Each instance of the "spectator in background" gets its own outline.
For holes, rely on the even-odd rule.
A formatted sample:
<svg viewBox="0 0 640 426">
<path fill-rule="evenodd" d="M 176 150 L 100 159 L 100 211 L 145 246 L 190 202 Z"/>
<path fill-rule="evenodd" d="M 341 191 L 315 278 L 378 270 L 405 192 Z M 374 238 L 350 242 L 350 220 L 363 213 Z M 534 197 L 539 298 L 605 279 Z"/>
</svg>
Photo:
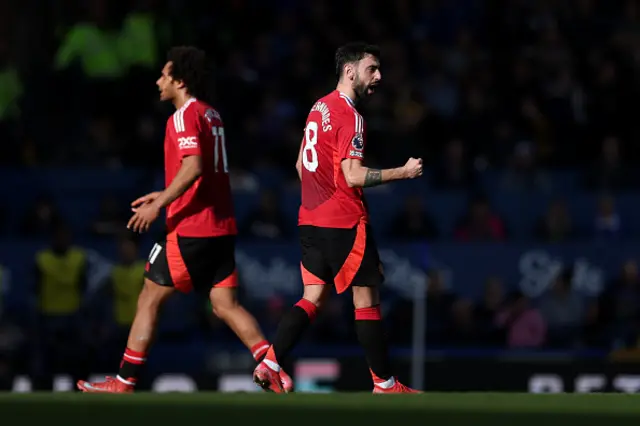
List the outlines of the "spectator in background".
<svg viewBox="0 0 640 426">
<path fill-rule="evenodd" d="M 603 196 L 598 201 L 597 213 L 594 222 L 594 233 L 597 238 L 609 239 L 612 238 L 618 238 L 622 236 L 622 226 L 621 219 L 615 208 L 615 203 L 613 197 L 609 196 Z"/>
<path fill-rule="evenodd" d="M 447 289 L 444 280 L 443 271 L 433 269 L 428 272 L 427 277 L 428 281 L 427 286 L 427 296 L 426 300 L 427 308 L 427 330 L 428 340 L 437 343 L 442 341 L 445 332 L 450 320 L 451 309 L 456 297 L 454 293 Z M 404 310 L 412 317 L 413 308 L 404 307 Z M 408 326 L 406 330 L 409 334 L 412 327 Z M 409 322 L 407 325 L 413 323 Z"/>
<path fill-rule="evenodd" d="M 121 233 L 126 226 L 127 220 L 127 212 L 122 208 L 123 204 L 114 196 L 106 196 L 101 201 L 98 217 L 95 219 L 91 226 L 91 231 L 95 236 L 106 237 L 114 237 Z"/>
<path fill-rule="evenodd" d="M 448 77 L 444 72 L 437 70 L 431 74 L 424 87 L 424 98 L 427 104 L 433 108 L 440 117 L 445 118 L 450 118 L 454 116 L 458 109 L 459 91 L 458 82 Z"/>
<path fill-rule="evenodd" d="M 502 220 L 499 216 L 492 212 L 488 199 L 484 196 L 476 196 L 471 202 L 468 209 L 468 213 L 460 220 L 455 232 L 456 239 L 460 241 L 502 241 L 506 239 L 506 231 Z"/>
<path fill-rule="evenodd" d="M 484 337 L 484 342 L 498 346 L 504 342 L 504 335 L 496 326 L 496 318 L 498 314 L 504 307 L 506 301 L 504 295 L 504 287 L 500 277 L 492 276 L 485 281 L 484 293 L 480 303 L 476 306 L 474 315 Z"/>
<path fill-rule="evenodd" d="M 23 331 L 17 324 L 16 318 L 12 316 L 5 298 L 9 291 L 11 285 L 10 278 L 10 271 L 0 264 L 0 390 L 10 390 L 15 373 L 17 369 L 24 367 L 24 363 L 18 358 L 25 348 L 26 335 Z"/>
<path fill-rule="evenodd" d="M 507 190 L 524 191 L 535 191 L 548 189 L 550 185 L 548 178 L 540 169 L 537 160 L 533 143 L 529 141 L 519 141 L 515 147 L 504 180 L 504 186 Z"/>
<path fill-rule="evenodd" d="M 602 145 L 600 154 L 596 163 L 593 167 L 587 174 L 585 178 L 587 188 L 592 190 L 605 191 L 615 191 L 632 187 L 634 182 L 630 171 L 623 162 L 620 151 L 620 142 L 618 138 L 610 135 L 604 138 Z"/>
<path fill-rule="evenodd" d="M 161 134 L 162 130 L 154 116 L 146 114 L 139 118 L 135 127 L 136 131 L 131 136 L 133 140 L 127 140 L 126 148 L 122 154 L 124 165 L 142 165 L 146 167 L 153 167 L 159 164 L 163 164 L 163 150 L 157 148 L 156 143 L 162 136 Z"/>
<path fill-rule="evenodd" d="M 472 186 L 474 180 L 473 173 L 467 153 L 466 147 L 461 139 L 456 138 L 449 141 L 445 147 L 442 161 L 437 162 L 433 180 L 434 187 L 438 189 L 454 190 L 459 189 L 466 189 Z"/>
<path fill-rule="evenodd" d="M 124 153 L 128 150 L 123 140 L 117 134 L 116 124 L 110 115 L 108 113 L 91 118 L 87 127 L 87 136 L 79 144 L 77 150 L 80 154 L 82 159 L 89 164 L 102 167 L 113 168 L 121 167 Z"/>
<path fill-rule="evenodd" d="M 529 299 L 525 295 L 520 292 L 515 292 L 509 296 L 509 301 L 505 308 L 501 310 L 496 317 L 496 325 L 506 331 L 506 343 L 509 348 L 522 349 L 541 348 L 545 342 L 547 329 L 544 318 L 538 310 L 530 305 Z"/>
<path fill-rule="evenodd" d="M 582 325 L 585 317 L 586 305 L 583 297 L 573 291 L 572 286 L 573 274 L 571 270 L 567 269 L 558 273 L 549 292 L 544 296 L 540 302 L 539 308 L 548 328 L 548 342 L 549 346 L 559 348 L 569 348 L 578 344 Z"/>
<path fill-rule="evenodd" d="M 474 305 L 472 300 L 461 298 L 452 303 L 450 318 L 444 337 L 444 342 L 449 346 L 478 346 L 484 343 L 484 336 L 481 332 L 481 328 L 474 318 Z"/>
<path fill-rule="evenodd" d="M 427 272 L 426 279 L 426 289 L 427 341 L 440 345 L 445 337 L 445 333 L 450 321 L 451 312 L 451 308 L 455 299 L 455 295 L 447 289 L 444 281 L 443 272 L 436 269 L 432 269 Z M 413 325 L 414 305 L 413 300 L 403 298 L 398 300 L 394 303 L 389 316 L 394 331 L 389 337 L 396 343 L 408 344 L 411 342 Z"/>
<path fill-rule="evenodd" d="M 32 237 L 39 237 L 51 235 L 54 229 L 62 224 L 63 221 L 60 213 L 52 198 L 46 194 L 38 198 L 34 204 L 30 207 L 25 216 L 21 226 L 21 232 L 23 236 Z"/>
<path fill-rule="evenodd" d="M 583 345 L 589 348 L 608 348 L 610 345 L 607 335 L 608 330 L 606 325 L 602 320 L 600 307 L 598 302 L 593 303 L 589 303 L 586 310 L 585 319 L 582 329 L 582 336 L 581 340 Z"/>
<path fill-rule="evenodd" d="M 277 194 L 271 190 L 265 190 L 261 193 L 259 206 L 249 215 L 244 226 L 244 230 L 240 235 L 248 236 L 255 239 L 277 240 L 285 238 L 288 234 L 286 224 L 286 220 L 280 208 L 279 200 Z"/>
<path fill-rule="evenodd" d="M 11 51 L 12 45 L 10 38 L 4 34 L 0 34 L 0 137 L 3 140 L 12 140 L 16 136 L 19 122 L 23 112 L 21 110 L 21 100 L 24 94 L 25 88 L 25 84 L 19 71 L 18 64 L 13 60 Z M 3 146 L 3 154 L 0 159 L 0 163 L 15 166 L 15 160 L 19 158 L 20 154 L 20 144 L 16 143 L 5 143 Z M 6 26 L 0 23 L 0 32 L 4 33 Z M 0 15 L 3 11 L 3 6 L 0 5 Z"/>
<path fill-rule="evenodd" d="M 38 349 L 32 353 L 37 357 L 33 365 L 37 368 L 33 373 L 35 390 L 51 390 L 53 385 L 53 376 L 56 371 L 65 371 L 72 375 L 74 381 L 86 376 L 86 368 L 85 324 L 83 311 L 87 284 L 87 271 L 88 265 L 86 255 L 83 249 L 74 246 L 70 230 L 60 225 L 53 233 L 50 247 L 38 252 L 35 259 L 36 284 L 35 288 L 37 337 L 34 342 Z"/>
<path fill-rule="evenodd" d="M 622 267 L 620 276 L 608 284 L 605 291 L 599 298 L 600 313 L 603 322 L 608 325 L 615 341 L 617 346 L 623 346 L 631 343 L 635 345 L 636 332 L 634 329 L 634 324 L 640 317 L 640 275 L 638 271 L 638 266 L 636 260 L 627 260 Z"/>
<path fill-rule="evenodd" d="M 393 120 L 393 131 L 403 143 L 398 145 L 391 154 L 383 151 L 383 147 L 371 145 L 374 156 L 374 165 L 376 158 L 387 158 L 388 161 L 401 162 L 406 158 L 413 156 L 417 157 L 423 155 L 423 151 L 420 148 L 421 126 L 426 114 L 426 106 L 419 94 L 410 86 L 402 84 L 400 88 L 396 91 L 394 100 L 391 108 Z M 384 100 L 377 100 L 376 102 L 384 102 Z M 379 116 L 378 120 L 385 120 Z M 393 77 L 395 73 L 391 71 Z"/>
<path fill-rule="evenodd" d="M 577 232 L 575 232 L 565 201 L 561 199 L 557 199 L 551 202 L 545 215 L 539 219 L 535 229 L 535 235 L 538 240 L 550 243 L 567 241 L 577 236 Z"/>
<path fill-rule="evenodd" d="M 116 16 L 115 4 L 111 3 L 106 0 L 95 0 L 82 4 L 84 15 L 80 21 L 73 22 L 71 26 L 64 28 L 61 41 L 54 59 L 56 71 L 65 76 L 68 82 L 83 88 L 71 93 L 79 98 L 69 97 L 66 101 L 73 107 L 77 108 L 75 114 L 91 111 L 96 112 L 103 108 L 109 110 L 111 106 L 123 102 L 125 98 L 120 98 L 121 92 L 121 78 L 126 75 L 129 65 L 119 50 L 132 48 L 137 44 L 130 41 L 124 44 L 116 42 L 121 32 L 120 21 Z"/>
<path fill-rule="evenodd" d="M 436 239 L 438 235 L 438 231 L 433 220 L 424 208 L 422 198 L 418 195 L 411 195 L 405 199 L 405 205 L 403 210 L 394 218 L 389 234 L 390 238 L 406 240 L 432 240 Z"/>
<path fill-rule="evenodd" d="M 104 311 L 104 316 L 101 327 L 104 334 L 100 347 L 96 349 L 99 359 L 104 362 L 104 366 L 113 365 L 121 356 L 122 342 L 126 342 L 136 311 L 138 298 L 143 286 L 146 260 L 140 257 L 138 243 L 127 234 L 121 234 L 118 243 L 118 260 L 114 265 L 106 282 L 101 289 L 93 299 L 96 306 L 91 311 L 95 312 Z"/>
</svg>

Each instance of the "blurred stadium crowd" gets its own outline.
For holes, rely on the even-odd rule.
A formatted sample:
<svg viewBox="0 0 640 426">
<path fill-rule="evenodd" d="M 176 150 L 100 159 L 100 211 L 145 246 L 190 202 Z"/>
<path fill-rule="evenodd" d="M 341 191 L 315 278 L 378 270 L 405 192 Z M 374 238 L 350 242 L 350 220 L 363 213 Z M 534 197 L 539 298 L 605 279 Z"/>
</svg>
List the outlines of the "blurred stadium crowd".
<svg viewBox="0 0 640 426">
<path fill-rule="evenodd" d="M 381 45 L 383 84 L 379 94 L 362 107 L 369 130 L 368 164 L 385 168 L 403 163 L 409 156 L 422 157 L 429 166 L 428 177 L 405 198 L 395 197 L 387 210 L 394 209 L 377 228 L 385 240 L 507 241 L 518 238 L 548 242 L 602 239 L 608 244 L 635 237 L 634 221 L 640 212 L 639 133 L 640 2 L 634 0 L 618 1 L 489 0 L 299 1 L 228 0 L 206 4 L 168 0 L 0 1 L 0 162 L 6 170 L 34 173 L 48 168 L 139 170 L 144 178 L 131 184 L 132 195 L 150 191 L 162 166 L 162 137 L 171 106 L 158 103 L 155 84 L 168 46 L 191 43 L 206 49 L 214 61 L 215 94 L 211 101 L 220 111 L 227 127 L 229 160 L 235 188 L 261 200 L 256 210 L 245 212 L 241 225 L 242 239 L 295 240 L 295 220 L 280 212 L 279 198 L 285 189 L 295 191 L 295 162 L 305 118 L 313 102 L 335 86 L 333 51 L 343 42 L 360 38 Z M 437 270 L 429 271 L 428 325 L 430 342 L 450 346 L 601 347 L 636 344 L 640 309 L 640 279 L 635 259 L 620 259 L 621 271 L 598 299 L 587 300 L 572 293 L 570 272 L 559 272 L 551 291 L 535 304 L 518 294 L 508 294 L 500 277 L 478 277 L 478 286 L 486 285 L 486 298 L 472 302 L 444 288 Z M 0 203 L 0 215 L 14 219 L 2 232 L 12 239 L 50 239 L 63 246 L 74 221 L 61 212 L 59 199 L 48 193 L 38 193 L 23 205 Z M 128 213 L 128 199 L 98 193 L 102 209 L 86 228 L 73 230 L 84 238 L 119 238 Z M 316 339 L 329 343 L 350 342 L 350 329 L 334 326 L 337 317 L 351 318 L 345 301 L 335 300 L 316 329 Z M 388 306 L 393 341 L 398 344 L 410 343 L 412 302 L 399 299 Z M 520 222 L 492 203 L 500 194 L 516 194 L 505 205 L 536 199 L 539 214 L 524 230 L 512 224 Z M 277 299 L 258 307 L 265 328 L 273 327 L 287 303 Z M 471 200 L 467 208 L 435 212 L 448 194 L 463 194 Z M 124 239 L 121 247 L 124 263 L 137 259 L 135 243 Z M 203 309 L 202 334 L 216 320 Z M 593 213 L 580 208 L 580 196 L 593 200 Z M 438 218 L 454 214 L 456 222 L 450 226 Z M 121 340 L 116 340 L 114 352 L 121 350 Z M 220 329 L 219 339 L 232 338 Z"/>
</svg>

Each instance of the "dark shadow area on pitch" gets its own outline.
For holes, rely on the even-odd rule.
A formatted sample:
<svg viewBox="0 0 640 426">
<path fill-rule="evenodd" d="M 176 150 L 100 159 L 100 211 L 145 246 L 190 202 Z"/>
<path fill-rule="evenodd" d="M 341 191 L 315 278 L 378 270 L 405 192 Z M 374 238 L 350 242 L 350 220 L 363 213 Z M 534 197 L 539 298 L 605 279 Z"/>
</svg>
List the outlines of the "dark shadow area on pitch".
<svg viewBox="0 0 640 426">
<path fill-rule="evenodd" d="M 34 402 L 0 404 L 0 410 L 8 424 L 40 424 L 58 420 L 80 419 L 88 421 L 94 426 L 112 426 L 115 420 L 119 426 L 144 424 L 165 425 L 179 425 L 187 421 L 191 424 L 206 424 L 232 421 L 253 424 L 256 420 L 292 424 L 302 423 L 306 426 L 351 426 L 359 424 L 388 426 L 400 422 L 448 426 L 511 426 L 515 424 L 537 426 L 543 425 L 581 426 L 615 422 L 616 426 L 637 424 L 637 417 L 631 414 L 619 413 L 603 414 L 583 413 L 499 412 L 456 411 L 446 410 L 387 409 L 361 411 L 360 407 L 346 408 L 332 408 L 322 404 L 317 407 L 291 407 L 256 405 L 243 405 L 223 406 L 213 403 L 209 406 L 184 401 L 180 404 L 152 403 L 124 399 L 120 401 L 107 403 L 87 400 L 82 403 Z"/>
</svg>

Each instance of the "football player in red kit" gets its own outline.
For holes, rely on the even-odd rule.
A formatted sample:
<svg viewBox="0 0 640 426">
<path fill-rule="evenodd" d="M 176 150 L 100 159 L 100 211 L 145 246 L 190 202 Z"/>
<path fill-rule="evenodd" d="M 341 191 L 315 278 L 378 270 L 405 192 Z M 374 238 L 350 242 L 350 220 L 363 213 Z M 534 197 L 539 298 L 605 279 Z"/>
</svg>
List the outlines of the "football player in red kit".
<svg viewBox="0 0 640 426">
<path fill-rule="evenodd" d="M 133 391 L 141 368 L 146 360 L 156 328 L 159 310 L 164 301 L 177 290 L 183 292 L 194 290 L 210 298 L 214 313 L 227 323 L 249 349 L 256 360 L 261 361 L 269 347 L 254 318 L 238 302 L 236 297 L 237 277 L 235 258 L 235 237 L 237 233 L 229 179 L 224 125 L 218 112 L 198 97 L 206 94 L 206 58 L 204 52 L 193 47 L 177 47 L 170 50 L 167 62 L 157 83 L 162 101 L 172 101 L 177 111 L 167 120 L 164 146 L 166 187 L 164 191 L 147 194 L 132 203 L 134 214 L 127 227 L 135 232 L 145 232 L 159 216 L 162 208 L 167 208 L 167 236 L 152 247 L 146 267 L 144 287 L 139 296 L 137 310 L 117 377 L 98 383 L 78 382 L 78 388 L 86 392 L 102 392 L 121 393 Z M 291 378 L 283 372 L 280 376 L 288 392 L 292 389 Z"/>
<path fill-rule="evenodd" d="M 301 181 L 301 206 L 299 212 L 299 227 L 302 256 L 301 269 L 304 291 L 303 297 L 283 318 L 279 325 L 275 339 L 265 358 L 254 371 L 254 381 L 261 386 L 282 393 L 284 389 L 280 376 L 281 364 L 312 321 L 333 285 L 339 294 L 351 288 L 355 310 L 355 322 L 358 339 L 365 352 L 374 383 L 374 393 L 413 393 L 417 392 L 400 383 L 392 374 L 380 309 L 379 288 L 383 281 L 382 269 L 375 241 L 368 222 L 368 215 L 362 188 L 375 186 L 396 180 L 417 178 L 422 175 L 422 160 L 410 158 L 404 166 L 392 169 L 372 169 L 363 165 L 367 143 L 365 122 L 356 108 L 358 102 L 374 93 L 381 78 L 378 48 L 364 43 L 351 43 L 339 48 L 336 53 L 337 88 L 314 104 L 308 116 L 297 164 L 297 168 Z"/>
</svg>

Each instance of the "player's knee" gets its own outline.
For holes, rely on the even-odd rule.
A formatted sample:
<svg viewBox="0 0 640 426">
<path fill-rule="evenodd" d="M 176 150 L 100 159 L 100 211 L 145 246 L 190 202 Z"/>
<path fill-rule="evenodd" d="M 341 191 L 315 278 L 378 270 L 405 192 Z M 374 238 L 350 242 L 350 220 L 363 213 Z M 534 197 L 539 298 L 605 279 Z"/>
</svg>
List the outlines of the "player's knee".
<svg viewBox="0 0 640 426">
<path fill-rule="evenodd" d="M 375 287 L 365 287 L 356 286 L 352 287 L 353 299 L 354 307 L 357 309 L 371 307 L 380 304 L 380 301 L 378 289 Z"/>
<path fill-rule="evenodd" d="M 224 321 L 232 316 L 235 310 L 238 305 L 237 304 L 233 305 L 214 305 L 216 304 L 212 305 L 212 310 L 215 316 Z"/>
<path fill-rule="evenodd" d="M 164 287 L 146 279 L 144 285 L 138 298 L 137 309 L 139 310 L 157 310 L 171 293 L 172 289 L 169 287 Z"/>
<path fill-rule="evenodd" d="M 304 289 L 303 298 L 304 299 L 314 304 L 318 309 L 321 308 L 329 293 L 330 287 L 325 285 L 306 285 Z"/>
<path fill-rule="evenodd" d="M 210 293 L 210 299 L 214 315 L 223 320 L 229 318 L 239 306 L 239 302 L 235 296 L 235 292 L 231 289 L 225 288 L 220 288 L 218 289 L 213 289 Z"/>
</svg>

